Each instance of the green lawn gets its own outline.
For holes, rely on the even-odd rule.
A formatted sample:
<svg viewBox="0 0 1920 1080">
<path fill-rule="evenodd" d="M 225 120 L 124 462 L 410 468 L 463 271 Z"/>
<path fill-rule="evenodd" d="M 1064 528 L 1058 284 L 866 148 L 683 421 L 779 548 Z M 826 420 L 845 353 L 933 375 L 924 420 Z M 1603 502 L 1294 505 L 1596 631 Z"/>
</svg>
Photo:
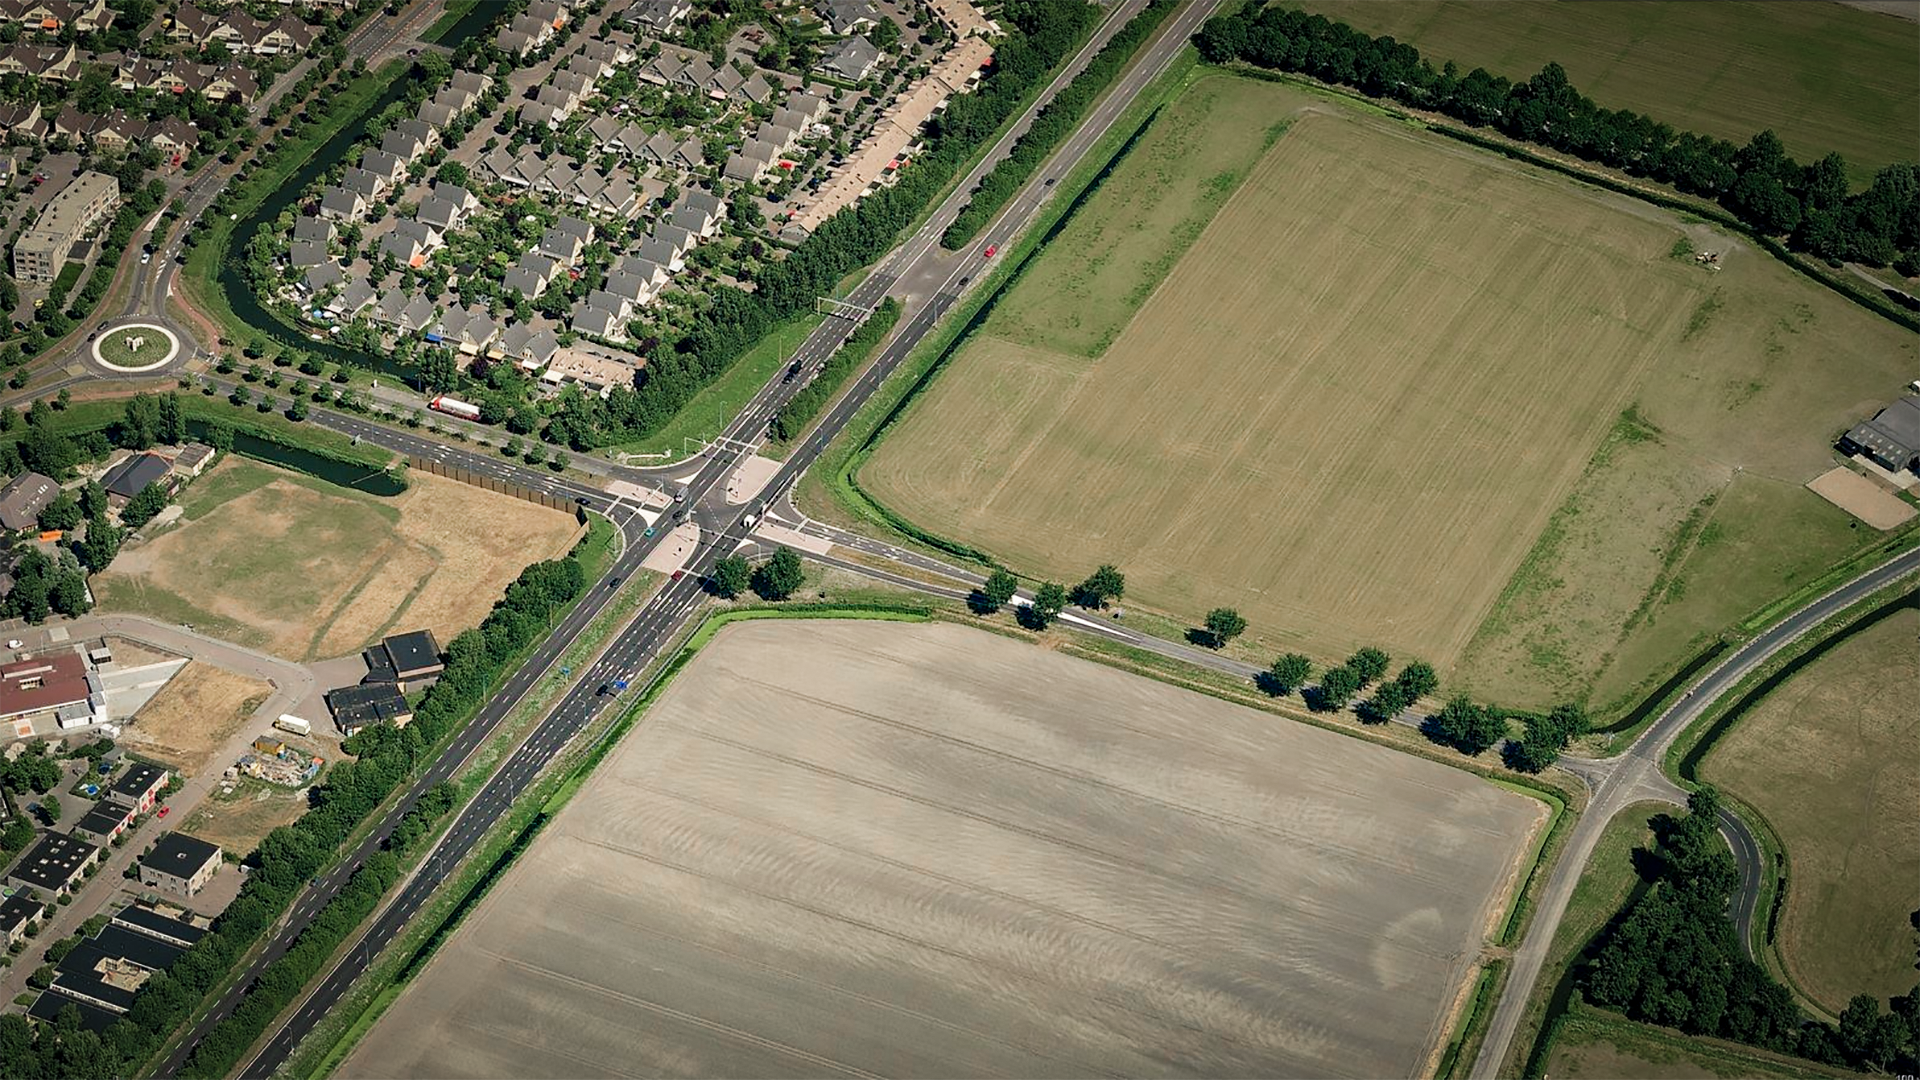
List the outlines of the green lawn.
<svg viewBox="0 0 1920 1080">
<path fill-rule="evenodd" d="M 671 456 L 648 460 L 645 464 L 663 463 L 688 457 L 685 439 L 704 441 L 720 434 L 744 406 L 781 367 L 824 317 L 809 312 L 794 316 L 772 328 L 721 377 L 698 392 L 660 431 L 614 449 L 639 454 L 665 454 Z"/>
</svg>

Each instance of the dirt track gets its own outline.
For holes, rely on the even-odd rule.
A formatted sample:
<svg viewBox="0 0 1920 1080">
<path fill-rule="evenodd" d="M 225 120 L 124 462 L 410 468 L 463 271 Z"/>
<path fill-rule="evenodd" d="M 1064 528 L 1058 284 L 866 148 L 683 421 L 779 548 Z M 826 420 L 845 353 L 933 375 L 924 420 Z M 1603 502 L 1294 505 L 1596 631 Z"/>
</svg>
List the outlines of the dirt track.
<svg viewBox="0 0 1920 1080">
<path fill-rule="evenodd" d="M 1440 1020 L 1538 805 L 1452 769 L 961 627 L 839 622 L 740 624 L 707 649 L 349 1058 L 340 1076 L 1203 1075 L 1407 1075 L 1444 1034 Z"/>
</svg>

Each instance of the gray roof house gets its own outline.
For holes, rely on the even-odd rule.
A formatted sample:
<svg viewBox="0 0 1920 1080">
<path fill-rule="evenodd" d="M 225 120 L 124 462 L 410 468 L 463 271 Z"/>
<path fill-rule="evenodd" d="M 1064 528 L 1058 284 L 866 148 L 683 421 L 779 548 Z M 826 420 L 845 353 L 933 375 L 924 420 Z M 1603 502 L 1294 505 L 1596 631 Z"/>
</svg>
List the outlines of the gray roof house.
<svg viewBox="0 0 1920 1080">
<path fill-rule="evenodd" d="M 342 290 L 338 297 L 328 303 L 327 309 L 338 317 L 347 318 L 355 317 L 376 299 L 376 293 L 373 287 L 362 278 L 348 283 Z"/>
<path fill-rule="evenodd" d="M 586 247 L 585 241 L 577 234 L 561 230 L 557 226 L 548 229 L 540 241 L 536 250 L 540 253 L 551 257 L 561 263 L 569 265 L 579 260 Z"/>
<path fill-rule="evenodd" d="M 358 166 L 347 168 L 343 173 L 340 186 L 360 196 L 364 202 L 369 204 L 379 198 L 389 187 L 388 181 L 380 175 Z"/>
<path fill-rule="evenodd" d="M 379 149 L 385 153 L 390 154 L 404 162 L 409 163 L 424 154 L 428 148 L 423 141 L 411 134 L 402 132 L 397 129 L 387 131 L 382 137 Z"/>
<path fill-rule="evenodd" d="M 650 237 L 666 242 L 678 254 L 683 255 L 697 246 L 698 239 L 692 231 L 676 225 L 658 222 L 651 231 Z"/>
<path fill-rule="evenodd" d="M 337 263 L 329 261 L 313 266 L 307 270 L 302 283 L 308 293 L 316 295 L 333 286 L 341 285 L 345 280 L 344 269 Z"/>
<path fill-rule="evenodd" d="M 684 260 L 668 241 L 649 236 L 641 241 L 634 252 L 639 259 L 656 264 L 664 268 L 671 274 L 684 266 Z"/>
<path fill-rule="evenodd" d="M 429 197 L 421 202 L 417 214 L 418 220 L 425 223 L 442 232 L 450 230 L 458 226 L 466 212 L 459 203 L 436 194 Z"/>
<path fill-rule="evenodd" d="M 559 266 L 554 260 L 536 251 L 523 254 L 515 266 L 509 269 L 503 279 L 503 287 L 530 298 L 539 295 L 552 280 Z"/>
<path fill-rule="evenodd" d="M 407 174 L 408 159 L 389 150 L 379 149 L 368 151 L 361 159 L 360 168 L 382 178 L 389 184 L 397 184 L 403 181 Z"/>
<path fill-rule="evenodd" d="M 559 348 L 557 335 L 549 329 L 534 330 L 523 323 L 508 328 L 497 340 L 492 351 L 496 354 L 513 360 L 522 366 L 531 369 L 541 367 L 551 362 Z"/>
<path fill-rule="evenodd" d="M 343 219 L 350 220 L 358 217 L 365 212 L 365 200 L 361 194 L 339 186 L 331 186 L 324 189 L 320 201 L 320 212 L 323 217 L 339 220 Z"/>
<path fill-rule="evenodd" d="M 296 218 L 293 233 L 293 239 L 315 241 L 323 244 L 329 242 L 333 237 L 336 228 L 330 219 L 320 217 L 303 215 Z"/>
<path fill-rule="evenodd" d="M 421 102 L 416 114 L 419 119 L 437 129 L 445 129 L 452 126 L 457 120 L 461 110 L 451 104 L 434 100 Z"/>
<path fill-rule="evenodd" d="M 576 333 L 586 334 L 609 339 L 623 338 L 625 334 L 621 319 L 614 313 L 589 304 L 583 304 L 574 308 L 570 318 L 570 328 Z"/>
<path fill-rule="evenodd" d="M 852 82 L 864 80 L 880 62 L 882 53 L 862 36 L 856 35 L 848 38 L 832 51 L 820 66 L 823 70 Z"/>
<path fill-rule="evenodd" d="M 781 147 L 758 138 L 748 139 L 743 146 L 729 157 L 723 170 L 723 175 L 730 179 L 742 182 L 758 181 L 771 167 L 781 152 Z"/>
<path fill-rule="evenodd" d="M 881 15 L 872 0 L 822 0 L 817 9 L 830 31 L 837 35 L 853 34 L 876 25 Z"/>
<path fill-rule="evenodd" d="M 330 260 L 325 242 L 295 239 L 289 246 L 288 255 L 289 265 L 298 268 L 312 267 Z"/>
<path fill-rule="evenodd" d="M 420 331 L 433 324 L 437 317 L 435 305 L 423 296 L 413 298 L 403 310 L 399 326 L 408 331 Z"/>
</svg>

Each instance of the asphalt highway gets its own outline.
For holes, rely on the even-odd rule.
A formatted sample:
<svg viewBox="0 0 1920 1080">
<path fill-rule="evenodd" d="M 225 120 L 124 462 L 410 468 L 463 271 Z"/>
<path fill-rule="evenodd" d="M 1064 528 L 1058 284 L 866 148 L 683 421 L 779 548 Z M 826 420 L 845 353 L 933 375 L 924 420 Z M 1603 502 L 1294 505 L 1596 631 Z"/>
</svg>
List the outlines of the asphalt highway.
<svg viewBox="0 0 1920 1080">
<path fill-rule="evenodd" d="M 242 1076 L 269 1076 L 405 925 L 455 863 L 471 849 L 551 760 L 601 710 L 621 701 L 621 694 L 600 692 L 618 679 L 631 679 L 690 627 L 705 599 L 701 579 L 716 560 L 747 540 L 749 508 L 724 503 L 725 478 L 758 443 L 777 408 L 806 382 L 780 372 L 736 417 L 724 438 L 697 461 L 635 475 L 682 485 L 703 537 L 683 575 L 669 580 L 496 771 L 473 801 L 464 808 L 418 873 L 401 887 L 339 964 L 329 970 L 241 1071 Z M 957 299 L 983 261 L 972 251 L 948 254 L 937 247 L 938 235 L 965 204 L 972 185 L 1005 154 L 1039 109 L 1145 2 L 1127 0 L 1113 9 L 1089 42 L 913 236 L 885 260 L 847 299 L 858 307 L 871 307 L 890 294 L 903 300 L 908 313 L 879 358 L 826 414 L 813 435 L 791 453 L 769 488 L 774 491 L 796 479 Z M 610 578 L 629 576 L 662 537 L 647 537 L 631 516 L 621 524 L 628 543 L 606 582 L 600 582 L 381 821 L 365 842 L 303 895 L 262 954 L 169 1061 L 164 1072 L 171 1076 L 207 1029 L 230 1013 L 243 988 L 285 950 L 426 788 L 454 774 L 614 594 Z M 984 231 L 979 245 L 1006 245 L 1051 193 L 1045 179 L 1073 168 L 1138 92 L 1170 62 L 1218 0 L 1202 0 L 1178 11 L 1049 165 Z M 389 448 L 502 470 L 513 466 L 321 409 L 318 422 Z M 804 342 L 794 357 L 810 375 L 858 325 L 852 318 L 832 317 Z M 542 482 L 597 502 L 607 494 L 555 477 Z"/>
</svg>

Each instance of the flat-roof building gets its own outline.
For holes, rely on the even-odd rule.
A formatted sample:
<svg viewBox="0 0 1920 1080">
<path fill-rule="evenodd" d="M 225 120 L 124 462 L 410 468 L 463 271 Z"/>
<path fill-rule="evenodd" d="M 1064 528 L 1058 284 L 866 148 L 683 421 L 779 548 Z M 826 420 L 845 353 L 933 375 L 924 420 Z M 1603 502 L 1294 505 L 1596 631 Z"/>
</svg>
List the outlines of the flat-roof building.
<svg viewBox="0 0 1920 1080">
<path fill-rule="evenodd" d="M 437 641 L 430 630 L 420 630 L 387 637 L 380 645 L 366 651 L 370 674 L 367 681 L 396 681 L 403 687 L 429 680 L 445 670 Z"/>
<path fill-rule="evenodd" d="M 413 719 L 412 709 L 396 684 L 392 682 L 370 682 L 327 692 L 326 701 L 341 732 L 349 736 L 368 726 L 384 722 L 402 728 Z"/>
<path fill-rule="evenodd" d="M 97 676 L 78 652 L 66 652 L 15 661 L 0 666 L 0 720 L 27 719 L 49 713 L 55 714 L 60 728 L 65 729 L 103 721 L 106 716 L 105 694 Z"/>
<path fill-rule="evenodd" d="M 58 497 L 61 489 L 56 481 L 39 473 L 28 471 L 13 479 L 0 489 L 0 525 L 13 530 L 27 529 L 36 525 L 39 513 Z"/>
<path fill-rule="evenodd" d="M 19 237 L 13 249 L 14 276 L 22 282 L 30 284 L 50 284 L 58 275 L 71 249 L 87 231 L 117 208 L 120 194 L 118 181 L 114 177 L 89 170 L 76 177 L 51 199 L 32 228 Z"/>
<path fill-rule="evenodd" d="M 170 778 L 168 770 L 162 767 L 134 761 L 123 774 L 109 786 L 105 794 L 106 800 L 132 808 L 137 814 L 153 809 Z"/>
<path fill-rule="evenodd" d="M 40 916 L 44 909 L 44 903 L 29 893 L 21 892 L 0 900 L 0 936 L 4 937 L 5 944 L 10 947 L 25 939 L 27 927 Z"/>
<path fill-rule="evenodd" d="M 8 884 L 31 890 L 40 898 L 51 901 L 79 885 L 83 880 L 84 873 L 98 858 L 100 849 L 93 844 L 66 834 L 48 833 L 9 871 Z"/>
<path fill-rule="evenodd" d="M 104 845 L 109 843 L 128 829 L 137 813 L 131 808 L 103 799 L 98 802 L 71 827 L 71 832 L 96 844 Z"/>
<path fill-rule="evenodd" d="M 152 849 L 139 859 L 139 875 L 142 885 L 166 890 L 189 897 L 198 892 L 214 876 L 221 862 L 223 850 L 217 845 L 175 832 L 169 832 L 162 836 Z"/>
</svg>

